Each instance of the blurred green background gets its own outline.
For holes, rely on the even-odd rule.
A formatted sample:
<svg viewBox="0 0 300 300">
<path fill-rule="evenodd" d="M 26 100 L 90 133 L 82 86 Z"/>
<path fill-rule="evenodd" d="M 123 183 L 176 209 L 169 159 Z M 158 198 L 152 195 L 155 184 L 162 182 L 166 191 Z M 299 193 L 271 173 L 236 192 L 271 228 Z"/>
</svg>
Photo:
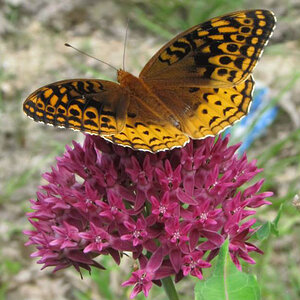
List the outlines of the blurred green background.
<svg viewBox="0 0 300 300">
<path fill-rule="evenodd" d="M 270 88 L 273 101 L 270 105 L 278 104 L 279 108 L 278 116 L 262 137 L 255 142 L 247 152 L 249 159 L 257 159 L 259 167 L 265 168 L 261 176 L 266 178 L 264 189 L 274 191 L 273 205 L 259 210 L 258 221 L 265 225 L 266 234 L 254 243 L 266 252 L 264 256 L 255 255 L 256 266 L 245 266 L 245 271 L 256 274 L 262 291 L 262 299 L 268 299 L 300 300 L 300 203 L 295 196 L 300 192 L 300 43 L 300 0 L 204 0 L 147 0 L 107 0 L 102 1 L 58 0 L 1 0 L 0 5 L 0 198 L 0 299 L 58 300 L 63 299 L 129 299 L 130 289 L 120 288 L 120 283 L 128 278 L 133 262 L 127 261 L 117 268 L 107 259 L 103 263 L 109 270 L 100 272 L 94 269 L 92 276 L 86 275 L 83 280 L 71 269 L 52 274 L 50 269 L 40 271 L 36 261 L 28 256 L 35 249 L 23 247 L 26 240 L 21 230 L 30 228 L 25 215 L 29 208 L 29 199 L 34 198 L 37 187 L 44 183 L 40 175 L 55 163 L 55 157 L 63 153 L 65 144 L 70 144 L 72 139 L 83 140 L 83 134 L 37 124 L 26 118 L 22 112 L 22 101 L 33 91 L 41 86 L 54 81 L 71 78 L 98 78 L 115 80 L 115 73 L 105 65 L 64 47 L 64 43 L 68 42 L 117 67 L 122 66 L 123 48 L 127 19 L 130 18 L 126 63 L 126 69 L 136 75 L 152 55 L 175 34 L 212 17 L 236 10 L 255 8 L 265 8 L 273 10 L 278 20 L 277 28 L 254 73 L 256 79 Z M 181 281 L 178 287 L 181 299 L 193 299 L 193 279 Z M 269 232 L 270 224 L 277 216 L 280 206 L 281 210 L 277 236 Z M 154 288 L 148 299 L 165 299 L 164 292 Z M 145 299 L 141 295 L 136 299 Z"/>
</svg>

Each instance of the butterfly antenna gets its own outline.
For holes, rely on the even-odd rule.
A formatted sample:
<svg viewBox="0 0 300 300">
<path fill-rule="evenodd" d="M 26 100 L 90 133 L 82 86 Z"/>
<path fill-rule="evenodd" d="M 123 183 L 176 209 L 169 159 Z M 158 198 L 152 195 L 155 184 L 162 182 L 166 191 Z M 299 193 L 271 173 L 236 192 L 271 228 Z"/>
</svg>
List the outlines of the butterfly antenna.
<svg viewBox="0 0 300 300">
<path fill-rule="evenodd" d="M 73 49 L 80 53 L 96 60 L 112 68 L 117 71 L 118 71 L 118 69 L 112 65 L 106 62 L 91 55 L 73 46 L 68 43 L 65 43 L 64 45 Z"/>
<path fill-rule="evenodd" d="M 126 52 L 127 40 L 128 36 L 129 22 L 129 18 L 127 18 L 126 32 L 125 35 L 124 43 L 123 58 L 123 70 L 125 70 L 125 64 Z"/>
</svg>

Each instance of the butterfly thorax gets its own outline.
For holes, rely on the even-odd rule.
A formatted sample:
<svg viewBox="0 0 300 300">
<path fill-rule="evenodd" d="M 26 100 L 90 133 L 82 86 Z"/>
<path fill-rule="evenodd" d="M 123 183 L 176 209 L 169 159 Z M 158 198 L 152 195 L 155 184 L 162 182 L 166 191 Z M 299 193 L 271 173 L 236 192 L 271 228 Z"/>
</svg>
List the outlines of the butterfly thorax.
<svg viewBox="0 0 300 300">
<path fill-rule="evenodd" d="M 179 121 L 175 116 L 173 112 L 157 97 L 150 88 L 142 79 L 135 76 L 130 73 L 120 69 L 117 75 L 117 79 L 120 84 L 120 86 L 124 88 L 136 101 L 141 101 L 142 106 L 143 105 L 161 120 L 166 120 L 172 123 L 174 127 L 180 128 Z"/>
<path fill-rule="evenodd" d="M 126 88 L 133 89 L 133 87 L 137 84 L 138 78 L 130 73 L 125 71 L 121 69 L 119 69 L 117 73 L 117 81 L 119 82 L 121 86 Z"/>
<path fill-rule="evenodd" d="M 144 104 L 151 103 L 151 107 L 152 105 L 152 101 L 159 100 L 156 96 L 151 90 L 144 82 L 143 80 L 135 76 L 130 73 L 120 69 L 118 72 L 118 83 L 119 81 L 121 87 L 125 89 L 130 95 L 138 98 L 142 100 Z"/>
<path fill-rule="evenodd" d="M 149 98 L 149 91 L 147 88 L 139 78 L 135 76 L 130 73 L 120 69 L 117 74 L 117 79 L 120 84 L 120 85 L 131 97 L 136 98 L 142 99 L 144 104 L 147 104 L 147 98 Z"/>
</svg>

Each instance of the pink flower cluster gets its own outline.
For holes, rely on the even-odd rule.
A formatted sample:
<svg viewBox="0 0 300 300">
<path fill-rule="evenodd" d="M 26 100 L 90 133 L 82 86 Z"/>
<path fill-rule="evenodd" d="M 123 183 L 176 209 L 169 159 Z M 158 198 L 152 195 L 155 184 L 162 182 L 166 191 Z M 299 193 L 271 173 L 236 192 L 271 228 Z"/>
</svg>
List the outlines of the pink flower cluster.
<svg viewBox="0 0 300 300">
<path fill-rule="evenodd" d="M 33 212 L 27 214 L 34 230 L 25 232 L 29 237 L 28 245 L 36 245 L 37 250 L 32 256 L 41 258 L 38 262 L 46 267 L 55 266 L 55 271 L 73 265 L 79 272 L 81 267 L 90 270 L 91 266 L 103 268 L 94 258 L 100 255 L 110 255 L 118 265 L 123 251 L 131 252 L 134 259 L 138 260 L 140 266 L 123 285 L 133 285 L 132 298 L 142 291 L 147 296 L 153 283 L 160 285 L 161 279 L 174 274 L 176 282 L 189 274 L 202 279 L 202 269 L 211 267 L 210 262 L 217 254 L 225 239 L 229 239 L 231 256 L 236 266 L 240 268 L 239 257 L 252 265 L 255 261 L 248 255 L 251 251 L 262 252 L 248 240 L 255 230 L 251 226 L 256 222 L 253 216 L 257 207 L 270 203 L 264 199 L 271 196 L 271 192 L 258 193 L 263 181 L 259 181 L 240 192 L 239 188 L 260 172 L 254 162 L 248 162 L 245 154 L 240 159 L 235 153 L 239 145 L 227 147 L 228 138 L 222 139 L 207 138 L 203 140 L 190 142 L 186 147 L 156 154 L 135 151 L 108 143 L 101 138 L 87 135 L 83 146 L 73 142 L 74 148 L 68 147 L 63 157 L 57 158 L 57 167 L 42 176 L 50 183 L 41 187 L 37 193 L 37 200 L 31 200 Z"/>
</svg>

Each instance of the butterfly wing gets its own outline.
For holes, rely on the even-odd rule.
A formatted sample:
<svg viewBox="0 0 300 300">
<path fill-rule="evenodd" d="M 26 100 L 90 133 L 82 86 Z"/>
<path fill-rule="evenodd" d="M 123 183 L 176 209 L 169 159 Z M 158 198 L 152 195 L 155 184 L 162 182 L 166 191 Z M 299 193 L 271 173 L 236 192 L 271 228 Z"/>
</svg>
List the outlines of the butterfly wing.
<svg viewBox="0 0 300 300">
<path fill-rule="evenodd" d="M 175 114 L 178 116 L 182 132 L 195 139 L 199 139 L 208 136 L 213 136 L 217 134 L 240 119 L 247 114 L 250 106 L 254 84 L 252 75 L 247 80 L 230 88 L 192 87 L 179 87 L 170 89 L 166 88 L 156 89 L 155 92 L 164 102 L 168 107 L 172 107 Z"/>
<path fill-rule="evenodd" d="M 193 27 L 175 37 L 158 51 L 146 65 L 140 73 L 140 77 L 147 85 L 152 86 L 156 85 L 165 86 L 189 86 L 228 87 L 238 84 L 246 79 L 253 70 L 274 28 L 275 22 L 275 18 L 272 12 L 267 10 L 248 10 L 232 13 L 219 17 L 214 18 L 208 21 Z"/>
<path fill-rule="evenodd" d="M 37 121 L 56 126 L 64 127 L 99 135 L 109 135 L 121 132 L 125 126 L 127 109 L 129 102 L 129 98 L 119 84 L 110 81 L 89 79 L 75 79 L 56 82 L 43 87 L 32 93 L 25 101 L 23 105 L 24 112 L 30 117 Z"/>
<path fill-rule="evenodd" d="M 145 151 L 156 152 L 184 146 L 189 141 L 189 137 L 173 124 L 147 107 L 142 99 L 132 96 L 130 98 L 130 102 L 125 126 L 121 133 L 103 137 L 107 140 L 120 145 L 129 147 L 136 150 L 141 150 Z"/>
</svg>

